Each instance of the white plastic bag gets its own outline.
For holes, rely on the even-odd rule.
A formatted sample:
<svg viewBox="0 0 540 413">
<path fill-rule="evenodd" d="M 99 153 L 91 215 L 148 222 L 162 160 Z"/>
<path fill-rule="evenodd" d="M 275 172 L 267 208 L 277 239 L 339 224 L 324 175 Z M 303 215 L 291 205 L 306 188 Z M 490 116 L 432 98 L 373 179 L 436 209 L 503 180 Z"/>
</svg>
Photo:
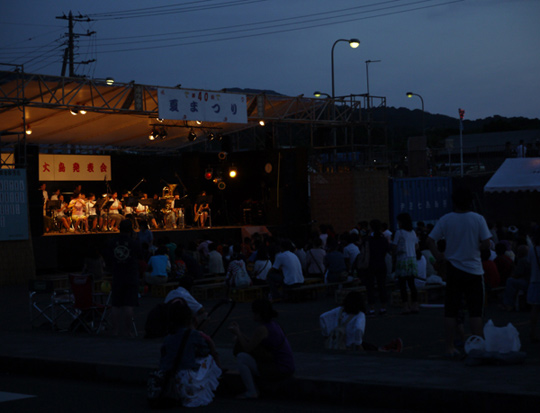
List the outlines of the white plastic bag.
<svg viewBox="0 0 540 413">
<path fill-rule="evenodd" d="M 471 335 L 466 341 L 464 345 L 465 353 L 468 354 L 472 351 L 476 351 L 483 352 L 485 351 L 485 341 L 482 337 L 475 335 Z"/>
<path fill-rule="evenodd" d="M 501 353 L 518 352 L 521 347 L 518 330 L 510 323 L 504 327 L 496 327 L 490 319 L 484 327 L 485 348 L 487 352 L 497 352 Z"/>
</svg>

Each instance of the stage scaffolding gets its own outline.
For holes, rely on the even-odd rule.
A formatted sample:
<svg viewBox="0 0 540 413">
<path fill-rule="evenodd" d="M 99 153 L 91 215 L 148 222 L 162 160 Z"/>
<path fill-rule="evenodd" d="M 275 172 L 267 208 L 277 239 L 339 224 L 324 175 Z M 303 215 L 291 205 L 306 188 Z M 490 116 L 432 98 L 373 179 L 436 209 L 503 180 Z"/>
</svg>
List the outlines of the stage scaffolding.
<svg viewBox="0 0 540 413">
<path fill-rule="evenodd" d="M 0 141 L 2 152 L 15 152 L 12 148 L 35 144 L 40 145 L 40 152 L 53 153 L 99 153 L 122 152 L 146 154 L 174 155 L 186 151 L 221 151 L 222 141 L 211 142 L 209 136 L 217 131 L 234 150 L 254 148 L 309 146 L 313 164 L 356 164 L 369 167 L 375 162 L 384 163 L 387 144 L 385 118 L 373 119 L 372 112 L 386 107 L 386 98 L 367 94 L 340 96 L 335 98 L 291 97 L 263 92 L 247 92 L 240 89 L 224 90 L 220 92 L 245 94 L 247 98 L 248 124 L 207 124 L 200 126 L 194 121 L 158 121 L 158 86 L 141 85 L 134 82 L 107 84 L 105 79 L 74 78 L 24 73 L 21 67 L 13 71 L 0 71 Z M 159 142 L 148 142 L 146 137 L 153 124 L 166 129 L 170 138 Z M 83 110 L 93 115 L 92 120 L 79 116 L 76 122 L 65 113 Z M 188 133 L 193 127 L 200 138 L 193 142 L 188 141 Z M 35 135 L 24 134 L 30 123 Z M 95 136 L 84 136 L 91 126 Z M 110 133 L 114 127 L 118 133 Z"/>
</svg>

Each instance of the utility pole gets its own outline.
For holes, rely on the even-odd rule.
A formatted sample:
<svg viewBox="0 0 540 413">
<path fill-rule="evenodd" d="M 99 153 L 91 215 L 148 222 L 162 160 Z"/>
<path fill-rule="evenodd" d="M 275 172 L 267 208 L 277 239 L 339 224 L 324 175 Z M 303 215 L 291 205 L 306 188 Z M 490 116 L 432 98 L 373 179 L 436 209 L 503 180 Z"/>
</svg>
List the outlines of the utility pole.
<svg viewBox="0 0 540 413">
<path fill-rule="evenodd" d="M 64 15 L 55 17 L 58 19 L 68 20 L 68 32 L 67 34 L 68 38 L 67 47 L 64 52 L 64 56 L 63 60 L 61 76 L 65 77 L 66 67 L 69 62 L 69 77 L 78 77 L 75 73 L 74 66 L 75 63 L 74 58 L 74 42 L 75 38 L 81 36 L 90 36 L 96 33 L 94 31 L 85 33 L 74 33 L 74 22 L 82 22 L 84 21 L 89 22 L 92 20 L 87 16 L 82 16 L 79 12 L 79 16 L 73 16 L 72 12 L 70 11 L 67 17 Z M 90 60 L 82 62 L 76 62 L 79 64 L 88 64 L 95 61 L 95 59 Z"/>
</svg>

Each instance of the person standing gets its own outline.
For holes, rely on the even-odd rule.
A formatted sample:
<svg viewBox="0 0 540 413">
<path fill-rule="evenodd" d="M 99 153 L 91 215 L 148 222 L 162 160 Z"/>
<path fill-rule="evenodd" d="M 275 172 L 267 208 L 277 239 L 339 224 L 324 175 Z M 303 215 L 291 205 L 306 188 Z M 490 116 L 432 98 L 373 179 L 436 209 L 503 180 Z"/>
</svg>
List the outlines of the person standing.
<svg viewBox="0 0 540 413">
<path fill-rule="evenodd" d="M 396 263 L 396 275 L 401 293 L 401 297 L 403 304 L 403 314 L 418 313 L 418 293 L 415 283 L 415 279 L 417 275 L 417 266 L 416 251 L 418 248 L 418 239 L 414 230 L 411 217 L 408 213 L 401 213 L 396 218 L 399 228 L 396 232 L 393 242 L 395 247 Z M 411 307 L 408 302 L 407 285 L 411 295 Z"/>
<path fill-rule="evenodd" d="M 526 144 L 525 146 L 524 140 L 520 140 L 519 144 L 516 149 L 517 157 L 518 158 L 524 158 L 526 157 L 527 149 Z"/>
<path fill-rule="evenodd" d="M 471 334 L 483 337 L 483 325 L 484 289 L 481 250 L 489 248 L 491 233 L 484 218 L 479 214 L 471 211 L 473 195 L 470 190 L 463 188 L 456 188 L 451 196 L 455 211 L 442 216 L 428 236 L 428 244 L 432 253 L 439 263 L 446 262 L 446 271 L 445 322 L 446 353 L 448 357 L 459 356 L 459 352 L 454 345 L 454 339 L 463 295 L 469 312 Z M 446 248 L 443 254 L 437 248 L 436 241 L 443 238 L 446 240 Z"/>
<path fill-rule="evenodd" d="M 133 320 L 134 307 L 138 305 L 139 281 L 139 259 L 142 255 L 139 243 L 134 237 L 132 224 L 130 220 L 123 220 L 120 224 L 120 232 L 110 243 L 107 248 L 105 257 L 113 275 L 112 286 L 112 305 L 113 335 L 129 336 L 133 336 L 132 326 Z"/>
</svg>

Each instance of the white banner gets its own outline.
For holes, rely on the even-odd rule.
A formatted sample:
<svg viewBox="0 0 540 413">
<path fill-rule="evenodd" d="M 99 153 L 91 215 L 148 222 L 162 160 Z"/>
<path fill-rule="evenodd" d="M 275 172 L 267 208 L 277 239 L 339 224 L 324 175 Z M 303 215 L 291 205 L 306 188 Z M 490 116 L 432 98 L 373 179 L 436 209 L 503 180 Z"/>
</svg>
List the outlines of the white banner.
<svg viewBox="0 0 540 413">
<path fill-rule="evenodd" d="M 218 92 L 190 90 L 168 89 L 158 89 L 158 95 L 159 117 L 163 119 L 208 122 L 247 123 L 247 107 L 245 95 L 229 94 Z"/>
<path fill-rule="evenodd" d="M 87 181 L 112 180 L 111 165 L 110 156 L 88 155 L 59 155 L 39 154 L 39 181 Z"/>
</svg>

